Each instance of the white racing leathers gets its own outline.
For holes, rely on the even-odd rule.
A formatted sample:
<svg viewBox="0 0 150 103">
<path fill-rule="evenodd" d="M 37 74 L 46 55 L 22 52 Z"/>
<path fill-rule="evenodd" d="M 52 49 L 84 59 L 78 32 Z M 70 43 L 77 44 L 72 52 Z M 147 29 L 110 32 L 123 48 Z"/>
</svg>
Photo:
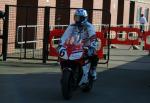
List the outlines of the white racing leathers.
<svg viewBox="0 0 150 103">
<path fill-rule="evenodd" d="M 88 47 L 89 47 L 88 54 L 90 56 L 91 56 L 96 53 L 96 51 L 98 44 L 96 37 L 96 34 L 94 26 L 91 23 L 87 22 L 81 27 L 79 27 L 74 24 L 69 25 L 68 27 L 62 36 L 60 40 L 60 45 L 64 46 L 62 45 L 70 40 L 67 39 L 71 39 L 69 38 L 73 37 L 75 38 L 74 42 L 77 43 L 82 41 L 83 42 L 83 46 Z M 83 83 L 87 83 L 88 81 L 88 74 L 90 67 L 90 63 L 85 63 L 85 65 L 83 65 L 83 75 L 81 80 L 79 84 L 80 86 Z"/>
</svg>

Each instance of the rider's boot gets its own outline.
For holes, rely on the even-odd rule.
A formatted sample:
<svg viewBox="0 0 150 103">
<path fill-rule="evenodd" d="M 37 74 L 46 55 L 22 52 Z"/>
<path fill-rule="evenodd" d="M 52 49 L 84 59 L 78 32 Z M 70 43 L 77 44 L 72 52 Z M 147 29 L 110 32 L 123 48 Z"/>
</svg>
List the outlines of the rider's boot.
<svg viewBox="0 0 150 103">
<path fill-rule="evenodd" d="M 96 69 L 99 59 L 97 56 L 98 55 L 94 55 L 90 58 L 91 60 L 91 67 L 90 72 L 93 77 L 93 80 L 96 80 L 97 78 L 97 74 Z"/>
<path fill-rule="evenodd" d="M 96 80 L 97 79 L 97 75 L 96 68 L 92 68 L 91 70 L 91 74 L 93 78 L 93 80 Z"/>
<path fill-rule="evenodd" d="M 83 74 L 81 79 L 79 83 L 79 86 L 86 84 L 89 82 L 88 77 L 90 67 L 90 63 L 87 64 L 82 67 L 83 71 Z"/>
</svg>

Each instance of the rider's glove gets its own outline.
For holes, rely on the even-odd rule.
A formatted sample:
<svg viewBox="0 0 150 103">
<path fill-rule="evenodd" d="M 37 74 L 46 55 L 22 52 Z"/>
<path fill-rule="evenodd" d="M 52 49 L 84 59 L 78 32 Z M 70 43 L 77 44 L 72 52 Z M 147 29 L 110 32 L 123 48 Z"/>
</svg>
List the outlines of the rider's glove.
<svg viewBox="0 0 150 103">
<path fill-rule="evenodd" d="M 85 55 L 89 56 L 93 56 L 96 52 L 96 49 L 93 47 L 83 47 Z"/>
<path fill-rule="evenodd" d="M 96 54 L 96 49 L 93 47 L 89 47 L 88 50 L 88 56 L 94 56 L 92 55 Z"/>
</svg>

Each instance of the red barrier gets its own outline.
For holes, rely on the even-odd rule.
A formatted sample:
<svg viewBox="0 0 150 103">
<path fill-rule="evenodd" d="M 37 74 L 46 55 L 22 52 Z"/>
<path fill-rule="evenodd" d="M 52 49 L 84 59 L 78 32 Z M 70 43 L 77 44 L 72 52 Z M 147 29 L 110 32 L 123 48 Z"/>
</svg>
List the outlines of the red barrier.
<svg viewBox="0 0 150 103">
<path fill-rule="evenodd" d="M 55 38 L 54 37 L 58 38 L 56 37 L 60 38 L 64 32 L 65 31 L 60 29 L 56 29 L 52 31 L 50 31 L 49 42 L 50 46 L 49 49 L 50 53 L 49 51 L 49 56 L 58 56 L 58 54 L 56 50 L 56 49 L 53 44 L 53 40 L 51 40 Z M 96 32 L 96 34 L 97 38 L 101 40 L 101 47 L 97 52 L 99 58 L 102 59 L 103 57 L 103 47 L 106 46 L 106 38 L 104 38 L 104 36 L 102 32 Z"/>
<path fill-rule="evenodd" d="M 105 38 L 103 33 L 101 32 L 96 32 L 97 39 L 99 40 L 100 38 L 101 44 L 101 48 L 99 48 L 99 50 L 97 52 L 99 58 L 102 59 L 104 55 L 103 54 L 103 49 L 106 45 L 106 38 Z"/>
<path fill-rule="evenodd" d="M 50 30 L 49 42 L 50 46 L 49 49 L 50 53 L 49 51 L 49 56 L 58 56 L 57 50 L 56 49 L 53 44 L 53 40 L 51 40 L 55 38 L 53 37 L 57 37 L 60 38 L 64 32 L 65 31 L 60 29 L 56 29 L 51 31 Z"/>
<path fill-rule="evenodd" d="M 145 33 L 143 36 L 144 44 L 144 50 L 150 50 L 150 31 L 148 31 L 146 32 Z"/>
<path fill-rule="evenodd" d="M 111 38 L 110 42 L 111 40 L 111 44 L 117 44 L 132 45 L 140 45 L 139 39 L 140 35 L 140 29 L 136 28 L 121 27 L 111 27 L 110 30 L 110 35 L 112 31 L 113 32 L 114 32 L 115 37 L 113 38 Z M 125 38 L 122 40 L 122 37 L 120 37 L 120 33 L 121 35 L 122 33 Z M 131 36 L 135 35 L 133 34 L 136 34 L 136 38 L 131 38 Z"/>
</svg>

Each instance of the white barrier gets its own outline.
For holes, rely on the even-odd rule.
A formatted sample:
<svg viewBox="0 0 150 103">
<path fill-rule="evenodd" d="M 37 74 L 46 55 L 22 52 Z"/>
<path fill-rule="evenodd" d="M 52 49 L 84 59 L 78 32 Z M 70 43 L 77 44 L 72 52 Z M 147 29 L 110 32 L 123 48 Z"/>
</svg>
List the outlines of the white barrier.
<svg viewBox="0 0 150 103">
<path fill-rule="evenodd" d="M 22 40 L 24 40 L 23 36 L 24 38 L 24 32 L 23 32 L 25 28 L 34 28 L 35 34 L 37 33 L 37 28 L 40 27 L 44 27 L 44 25 L 21 25 L 17 27 L 17 44 L 21 44 L 20 45 L 25 43 L 25 41 Z M 140 28 L 140 24 L 138 24 L 132 25 L 134 24 L 124 25 L 125 24 L 121 25 L 112 24 L 111 26 L 114 27 L 121 27 L 119 26 L 125 27 L 129 27 Z M 50 25 L 49 27 L 50 31 L 57 28 L 61 29 L 65 29 L 68 25 Z M 101 31 L 102 27 L 107 27 L 110 25 L 102 24 L 92 24 L 95 26 L 96 30 L 97 31 Z M 111 39 L 115 38 L 115 36 L 116 34 L 112 32 L 110 32 L 110 37 Z M 150 30 L 150 25 L 145 25 L 145 31 L 146 31 Z M 39 42 L 37 40 L 33 40 L 31 41 L 26 41 L 27 44 L 28 43 L 32 43 Z M 20 34 L 21 40 L 20 42 L 18 36 L 19 38 L 19 30 L 21 30 L 21 36 Z M 124 39 L 123 33 L 124 34 L 126 34 L 122 32 L 122 33 L 119 34 L 122 35 L 122 39 Z M 133 37 L 135 37 L 136 39 L 136 34 L 135 36 L 133 32 Z"/>
</svg>

